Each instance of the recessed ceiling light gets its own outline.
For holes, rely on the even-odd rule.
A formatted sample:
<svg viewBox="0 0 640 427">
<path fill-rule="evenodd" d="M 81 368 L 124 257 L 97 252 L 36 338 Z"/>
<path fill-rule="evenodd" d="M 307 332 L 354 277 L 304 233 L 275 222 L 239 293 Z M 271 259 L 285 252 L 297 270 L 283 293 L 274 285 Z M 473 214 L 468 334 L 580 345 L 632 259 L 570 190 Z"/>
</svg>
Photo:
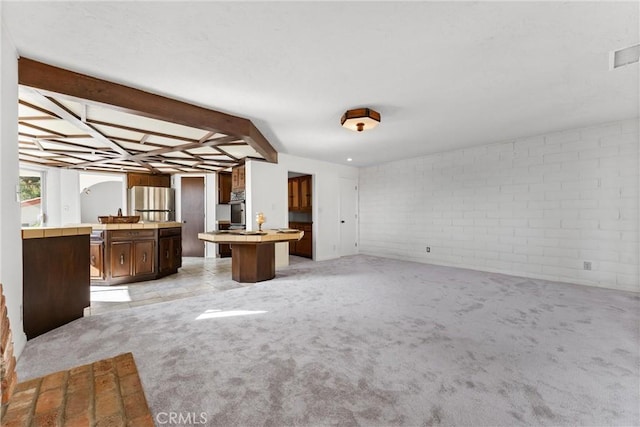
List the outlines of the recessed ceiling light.
<svg viewBox="0 0 640 427">
<path fill-rule="evenodd" d="M 346 160 L 349 162 L 353 161 L 352 160 L 352 158 L 347 158 Z"/>
</svg>

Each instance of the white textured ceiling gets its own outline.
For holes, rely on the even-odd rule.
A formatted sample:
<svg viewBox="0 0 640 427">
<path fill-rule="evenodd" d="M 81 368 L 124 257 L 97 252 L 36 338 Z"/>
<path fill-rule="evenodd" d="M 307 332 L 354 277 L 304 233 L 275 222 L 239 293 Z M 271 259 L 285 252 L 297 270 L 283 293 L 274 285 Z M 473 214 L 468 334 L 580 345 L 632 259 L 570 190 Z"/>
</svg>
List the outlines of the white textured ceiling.
<svg viewBox="0 0 640 427">
<path fill-rule="evenodd" d="M 21 56 L 251 119 L 279 152 L 342 163 L 351 156 L 354 165 L 365 165 L 637 116 L 639 108 L 639 64 L 609 71 L 609 51 L 639 43 L 639 2 L 273 2 L 2 2 L 2 19 Z M 353 107 L 372 107 L 382 114 L 382 123 L 375 130 L 359 134 L 339 127 L 342 112 Z"/>
</svg>

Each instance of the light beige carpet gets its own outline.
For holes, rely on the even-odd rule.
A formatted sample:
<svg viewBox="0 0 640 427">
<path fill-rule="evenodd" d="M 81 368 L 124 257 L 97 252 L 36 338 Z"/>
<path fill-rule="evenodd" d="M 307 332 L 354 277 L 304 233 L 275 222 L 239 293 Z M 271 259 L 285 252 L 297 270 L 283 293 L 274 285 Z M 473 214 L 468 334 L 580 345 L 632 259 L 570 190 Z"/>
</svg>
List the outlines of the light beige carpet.
<svg viewBox="0 0 640 427">
<path fill-rule="evenodd" d="M 593 426 L 639 425 L 640 299 L 638 294 L 363 256 L 355 256 L 327 262 L 295 264 L 278 273 L 277 279 L 248 287 L 85 318 L 29 341 L 17 367 L 21 380 L 129 351 L 135 355 L 150 406 L 160 426 L 171 413 L 181 414 L 182 425 L 252 426 L 257 425 L 407 425 L 510 426 L 514 425 Z"/>
</svg>

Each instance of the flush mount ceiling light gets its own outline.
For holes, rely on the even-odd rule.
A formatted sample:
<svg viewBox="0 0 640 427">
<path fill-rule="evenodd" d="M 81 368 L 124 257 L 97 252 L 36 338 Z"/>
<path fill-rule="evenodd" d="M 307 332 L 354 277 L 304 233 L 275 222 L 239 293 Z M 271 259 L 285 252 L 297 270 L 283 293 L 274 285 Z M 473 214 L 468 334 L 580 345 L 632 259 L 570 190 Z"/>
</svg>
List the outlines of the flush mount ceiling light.
<svg viewBox="0 0 640 427">
<path fill-rule="evenodd" d="M 361 132 L 364 130 L 374 129 L 380 122 L 381 118 L 379 113 L 369 108 L 361 108 L 357 109 L 347 110 L 343 115 L 341 119 L 341 124 L 342 126 L 351 130 Z"/>
</svg>

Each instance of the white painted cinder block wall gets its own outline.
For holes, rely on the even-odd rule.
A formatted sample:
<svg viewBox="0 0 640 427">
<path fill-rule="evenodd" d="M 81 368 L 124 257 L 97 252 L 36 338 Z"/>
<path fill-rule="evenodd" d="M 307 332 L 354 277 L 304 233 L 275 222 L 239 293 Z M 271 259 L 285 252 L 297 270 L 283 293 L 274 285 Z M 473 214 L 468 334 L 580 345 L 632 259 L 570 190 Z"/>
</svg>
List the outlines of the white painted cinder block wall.
<svg viewBox="0 0 640 427">
<path fill-rule="evenodd" d="M 639 143 L 638 118 L 605 124 L 388 163 L 360 169 L 360 252 L 388 257 L 626 290 L 639 291 Z M 592 271 L 584 270 L 584 261 L 591 262 Z"/>
</svg>

